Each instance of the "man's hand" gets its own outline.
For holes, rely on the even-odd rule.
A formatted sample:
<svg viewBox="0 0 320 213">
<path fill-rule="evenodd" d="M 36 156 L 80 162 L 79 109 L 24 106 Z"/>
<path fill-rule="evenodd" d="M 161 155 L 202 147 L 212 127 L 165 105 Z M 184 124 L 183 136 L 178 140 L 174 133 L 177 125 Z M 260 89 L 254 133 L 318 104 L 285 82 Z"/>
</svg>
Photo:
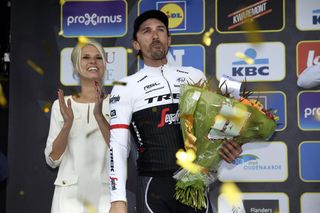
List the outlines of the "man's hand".
<svg viewBox="0 0 320 213">
<path fill-rule="evenodd" d="M 223 143 L 219 151 L 219 153 L 223 160 L 224 160 L 229 163 L 230 163 L 238 157 L 242 153 L 242 149 L 240 144 L 236 142 L 229 140 Z"/>
<path fill-rule="evenodd" d="M 127 213 L 127 205 L 125 201 L 115 201 L 111 203 L 111 207 L 109 213 Z"/>
</svg>

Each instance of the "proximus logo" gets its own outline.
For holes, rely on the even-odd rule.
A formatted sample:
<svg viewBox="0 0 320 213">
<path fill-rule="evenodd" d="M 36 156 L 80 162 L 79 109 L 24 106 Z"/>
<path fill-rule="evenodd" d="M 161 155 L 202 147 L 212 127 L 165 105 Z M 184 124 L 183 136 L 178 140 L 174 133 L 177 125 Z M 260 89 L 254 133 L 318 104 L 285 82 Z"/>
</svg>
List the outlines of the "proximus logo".
<svg viewBox="0 0 320 213">
<path fill-rule="evenodd" d="M 94 13 L 90 15 L 89 13 L 85 13 L 84 15 L 80 16 L 68 16 L 67 19 L 67 26 L 69 26 L 72 24 L 79 24 L 90 25 L 90 24 L 95 26 L 95 25 L 99 24 L 118 23 L 122 22 L 122 15 L 101 16 L 99 16 L 95 13 Z"/>
</svg>

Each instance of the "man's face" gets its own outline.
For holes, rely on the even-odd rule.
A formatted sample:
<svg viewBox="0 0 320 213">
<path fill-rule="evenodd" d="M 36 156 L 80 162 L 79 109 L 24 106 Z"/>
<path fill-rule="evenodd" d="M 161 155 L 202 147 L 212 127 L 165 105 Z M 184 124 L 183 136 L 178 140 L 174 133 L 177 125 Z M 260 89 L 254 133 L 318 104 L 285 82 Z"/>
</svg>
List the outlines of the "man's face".
<svg viewBox="0 0 320 213">
<path fill-rule="evenodd" d="M 141 24 L 139 29 L 136 35 L 137 39 L 136 41 L 133 41 L 133 45 L 134 49 L 142 52 L 143 59 L 146 60 L 161 60 L 165 58 L 168 51 L 168 49 L 171 43 L 171 37 L 167 35 L 167 30 L 165 26 L 160 20 L 152 18 L 145 21 Z"/>
</svg>

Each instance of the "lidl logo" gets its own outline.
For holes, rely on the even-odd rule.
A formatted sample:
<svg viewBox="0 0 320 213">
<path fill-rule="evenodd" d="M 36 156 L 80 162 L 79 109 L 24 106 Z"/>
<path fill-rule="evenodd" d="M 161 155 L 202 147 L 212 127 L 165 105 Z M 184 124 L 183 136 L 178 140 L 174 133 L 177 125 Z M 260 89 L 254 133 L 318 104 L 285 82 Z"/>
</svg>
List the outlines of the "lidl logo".
<svg viewBox="0 0 320 213">
<path fill-rule="evenodd" d="M 185 30 L 186 28 L 186 21 L 185 16 L 186 6 L 186 2 L 169 3 L 163 4 L 165 3 L 158 2 L 158 5 L 157 3 L 158 8 L 168 16 L 169 23 L 169 27 L 171 31 L 181 30 Z"/>
<path fill-rule="evenodd" d="M 301 30 L 305 31 L 314 30 L 319 30 L 320 28 L 320 15 L 319 0 L 307 0 L 309 1 L 303 0 L 296 0 L 296 12 L 297 10 L 296 17 L 296 24 L 298 29 Z"/>
<path fill-rule="evenodd" d="M 298 124 L 300 129 L 308 131 L 309 130 L 320 130 L 320 91 L 304 91 L 299 93 L 298 98 Z"/>
<path fill-rule="evenodd" d="M 122 0 L 111 0 L 109 1 L 65 1 L 61 6 L 61 24 L 62 34 L 67 37 L 76 37 L 80 36 L 97 37 L 116 37 L 125 36 L 127 29 L 127 5 L 126 1 Z"/>
<path fill-rule="evenodd" d="M 302 41 L 297 44 L 297 74 L 299 75 L 308 67 L 309 67 L 320 64 L 320 41 Z"/>
<path fill-rule="evenodd" d="M 167 55 L 168 64 L 176 66 L 191 66 L 205 72 L 205 50 L 203 46 L 201 45 L 171 45 Z M 143 60 L 138 60 L 138 69 L 142 68 L 144 65 Z"/>
<path fill-rule="evenodd" d="M 227 43 L 221 44 L 216 48 L 217 66 L 216 71 L 217 79 L 219 80 L 221 76 L 225 75 L 230 76 L 235 79 L 241 81 L 277 81 L 281 81 L 285 76 L 285 49 L 283 44 L 279 42 L 267 42 L 259 44 L 262 46 L 257 47 L 251 43 Z M 244 57 L 238 57 L 238 55 L 242 55 Z M 251 63 L 248 63 L 248 59 L 250 59 Z"/>
<path fill-rule="evenodd" d="M 320 182 L 320 166 L 319 168 L 320 157 L 319 152 L 320 154 L 320 141 L 304 141 L 306 142 L 302 142 L 299 146 L 299 152 L 300 178 L 304 181 L 308 182 L 315 181 Z"/>
<path fill-rule="evenodd" d="M 169 24 L 169 30 L 172 35 L 176 35 L 177 34 L 181 35 L 186 34 L 199 34 L 204 31 L 205 23 L 205 19 L 204 17 L 205 13 L 205 9 L 204 0 L 177 0 L 171 1 L 155 0 L 149 1 L 151 0 L 140 0 L 138 4 L 138 15 L 148 10 L 154 9 L 159 10 L 163 12 L 168 16 Z"/>
<path fill-rule="evenodd" d="M 116 81 L 126 76 L 127 76 L 127 53 L 125 48 L 121 47 L 113 47 L 111 48 L 104 48 L 106 55 L 106 62 L 107 62 L 105 75 L 104 76 L 104 85 L 108 86 L 112 85 L 113 81 Z M 79 85 L 79 78 L 73 70 L 73 66 L 70 59 L 71 57 L 72 48 L 65 48 L 61 51 L 60 58 L 61 73 L 60 77 L 61 83 L 66 86 L 74 86 Z"/>
</svg>

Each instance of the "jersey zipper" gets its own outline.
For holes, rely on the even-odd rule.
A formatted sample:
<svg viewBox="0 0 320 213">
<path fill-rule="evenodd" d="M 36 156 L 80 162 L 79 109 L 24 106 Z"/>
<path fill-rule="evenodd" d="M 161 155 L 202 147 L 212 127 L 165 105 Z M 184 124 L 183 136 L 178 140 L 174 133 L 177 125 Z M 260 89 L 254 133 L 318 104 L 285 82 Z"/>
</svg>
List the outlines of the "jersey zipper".
<svg viewBox="0 0 320 213">
<path fill-rule="evenodd" d="M 163 70 L 163 64 L 161 67 L 161 73 L 163 77 L 167 83 L 168 87 L 169 87 L 170 95 L 172 102 L 173 103 L 174 103 L 173 100 L 173 96 L 170 84 L 169 83 L 169 82 L 164 75 Z"/>
</svg>

